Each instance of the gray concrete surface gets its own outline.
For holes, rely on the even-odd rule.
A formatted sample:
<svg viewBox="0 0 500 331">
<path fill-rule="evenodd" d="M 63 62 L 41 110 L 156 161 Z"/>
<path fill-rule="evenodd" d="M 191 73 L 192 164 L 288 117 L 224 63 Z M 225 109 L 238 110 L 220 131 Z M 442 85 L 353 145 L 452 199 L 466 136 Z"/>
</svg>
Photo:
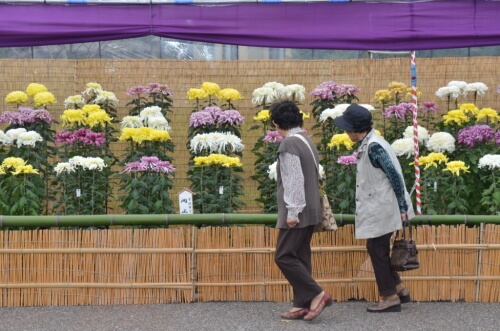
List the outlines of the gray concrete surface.
<svg viewBox="0 0 500 331">
<path fill-rule="evenodd" d="M 231 302 L 153 305 L 90 306 L 0 308 L 0 331 L 154 331 L 261 331 L 265 330 L 290 331 L 305 330 L 309 331 L 324 330 L 359 331 L 370 330 L 445 331 L 500 330 L 500 303 L 491 304 L 438 302 L 430 303 L 411 303 L 404 305 L 401 313 L 372 314 L 365 311 L 369 303 L 358 301 L 336 303 L 324 311 L 322 315 L 312 322 L 280 320 L 279 314 L 291 306 L 283 303 L 259 302 Z"/>
</svg>

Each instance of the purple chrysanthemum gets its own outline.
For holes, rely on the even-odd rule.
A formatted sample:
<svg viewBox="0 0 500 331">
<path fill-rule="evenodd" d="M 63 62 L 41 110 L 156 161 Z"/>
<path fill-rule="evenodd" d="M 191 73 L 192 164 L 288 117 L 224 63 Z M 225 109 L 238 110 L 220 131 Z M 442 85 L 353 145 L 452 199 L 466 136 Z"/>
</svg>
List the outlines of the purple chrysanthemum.
<svg viewBox="0 0 500 331">
<path fill-rule="evenodd" d="M 37 109 L 33 110 L 32 108 L 25 107 L 21 107 L 16 111 L 6 111 L 0 115 L 0 123 L 7 123 L 15 125 L 19 125 L 23 126 L 27 124 L 34 123 L 45 122 L 49 124 L 53 121 L 53 117 L 50 114 L 46 109 Z"/>
<path fill-rule="evenodd" d="M 132 96 L 136 95 L 137 96 L 143 95 L 145 94 L 149 94 L 149 88 L 142 86 L 135 86 L 131 88 L 127 92 L 126 94 Z"/>
<path fill-rule="evenodd" d="M 60 143 L 73 144 L 79 142 L 85 145 L 92 145 L 100 147 L 100 146 L 104 145 L 105 141 L 105 133 L 97 133 L 92 131 L 88 129 L 80 129 L 74 132 L 68 131 L 61 131 L 56 133 L 55 140 L 56 143 Z"/>
<path fill-rule="evenodd" d="M 214 117 L 213 117 L 211 113 L 202 111 L 198 111 L 191 114 L 189 121 L 191 127 L 198 127 L 208 125 L 214 125 L 215 123 Z"/>
<path fill-rule="evenodd" d="M 310 92 L 310 95 L 316 97 L 323 99 L 329 100 L 333 100 L 337 97 L 336 93 L 337 87 L 338 85 L 333 81 L 325 81 L 318 86 Z"/>
<path fill-rule="evenodd" d="M 140 161 L 136 161 L 125 164 L 125 168 L 121 173 L 145 172 L 147 171 L 160 173 L 164 173 L 166 174 L 174 172 L 176 169 L 169 161 L 165 161 L 159 160 L 158 156 L 143 156 Z"/>
<path fill-rule="evenodd" d="M 425 102 L 418 108 L 425 114 L 432 113 L 436 113 L 439 109 L 435 103 L 433 102 Z"/>
<path fill-rule="evenodd" d="M 149 89 L 148 93 L 153 94 L 161 94 L 166 95 L 168 96 L 173 95 L 171 89 L 167 85 L 155 83 L 149 83 L 148 85 L 148 89 Z"/>
<path fill-rule="evenodd" d="M 486 142 L 492 139 L 495 135 L 494 131 L 490 126 L 486 125 L 473 125 L 475 126 L 470 126 L 462 129 L 458 132 L 457 141 L 460 144 L 468 146 L 470 148 L 474 147 L 476 143 Z"/>
<path fill-rule="evenodd" d="M 354 152 L 353 154 L 346 156 L 341 156 L 338 158 L 338 162 L 339 164 L 348 165 L 352 165 L 356 164 L 357 160 L 357 152 Z"/>
<path fill-rule="evenodd" d="M 406 115 L 411 115 L 413 111 L 413 105 L 410 103 L 399 103 L 401 104 L 391 106 L 387 108 L 384 112 L 384 117 L 387 118 L 394 117 L 398 119 L 404 120 Z"/>
<path fill-rule="evenodd" d="M 266 133 L 265 137 L 263 139 L 264 142 L 273 143 L 280 142 L 284 139 L 283 138 L 278 132 L 279 131 L 274 131 L 268 130 Z"/>
<path fill-rule="evenodd" d="M 217 124 L 242 125 L 244 122 L 244 117 L 236 110 L 226 110 L 218 113 L 217 122 Z"/>
</svg>

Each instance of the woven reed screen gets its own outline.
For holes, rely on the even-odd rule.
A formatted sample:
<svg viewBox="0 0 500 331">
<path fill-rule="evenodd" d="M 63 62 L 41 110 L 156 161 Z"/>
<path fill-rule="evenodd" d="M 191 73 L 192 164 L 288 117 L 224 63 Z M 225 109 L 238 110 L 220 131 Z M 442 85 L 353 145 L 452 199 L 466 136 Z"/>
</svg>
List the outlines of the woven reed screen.
<svg viewBox="0 0 500 331">
<path fill-rule="evenodd" d="M 92 230 L 80 229 L 5 231 L 0 232 L 0 306 L 106 305 L 111 304 L 144 304 L 225 301 L 262 301 L 289 302 L 292 298 L 291 289 L 274 263 L 274 251 L 277 229 L 261 226 L 206 227 L 202 228 L 185 226 L 166 229 L 124 229 Z M 424 226 L 417 226 L 414 236 L 419 246 L 420 269 L 401 274 L 415 301 L 426 301 L 500 302 L 500 225 L 487 225 L 472 228 L 465 226 Z M 377 300 L 373 271 L 362 241 L 353 238 L 353 226 L 343 226 L 337 232 L 316 234 L 313 238 L 313 274 L 323 288 L 339 301 L 354 299 Z"/>
<path fill-rule="evenodd" d="M 124 59 L 48 60 L 0 59 L 0 99 L 1 111 L 13 108 L 4 101 L 6 95 L 15 90 L 24 90 L 28 84 L 34 82 L 44 84 L 56 96 L 58 103 L 48 109 L 58 119 L 64 109 L 63 100 L 69 96 L 81 93 L 88 82 L 99 82 L 104 89 L 115 93 L 120 101 L 118 111 L 120 119 L 129 113 L 126 104 L 132 100 L 126 93 L 131 87 L 155 82 L 169 85 L 174 93 L 174 114 L 170 115 L 172 130 L 171 135 L 176 148 L 173 162 L 177 169 L 172 192 L 173 198 L 184 187 L 189 187 L 186 173 L 189 155 L 186 149 L 188 121 L 194 105 L 186 97 L 187 89 L 199 87 L 205 81 L 215 82 L 222 88 L 230 87 L 238 90 L 246 99 L 235 102 L 235 106 L 246 119 L 242 132 L 245 149 L 243 154 L 245 195 L 243 199 L 246 205 L 240 212 L 257 213 L 261 211 L 254 199 L 258 197 L 257 184 L 251 178 L 255 158 L 251 151 L 260 132 L 248 130 L 253 124 L 253 117 L 257 110 L 251 102 L 253 90 L 270 81 L 277 81 L 284 84 L 302 84 L 308 93 L 324 81 L 332 80 L 339 84 L 353 84 L 360 88 L 360 103 L 369 103 L 377 90 L 386 88 L 391 81 L 399 81 L 410 85 L 410 60 L 400 58 L 386 59 L 314 60 L 250 60 L 228 61 L 195 61 L 142 59 L 138 60 Z M 438 58 L 417 58 L 418 87 L 422 94 L 418 102 L 436 101 L 442 110 L 446 110 L 446 102 L 435 97 L 435 91 L 452 80 L 485 83 L 490 89 L 485 96 L 477 101 L 477 106 L 500 109 L 500 95 L 494 91 L 500 82 L 500 57 Z M 117 156 L 122 155 L 125 145 L 117 142 L 113 147 Z M 311 98 L 308 94 L 301 108 L 306 112 L 310 111 Z M 111 213 L 122 213 L 116 201 L 110 201 Z M 314 123 L 306 119 L 305 128 L 309 129 Z M 471 96 L 460 102 L 473 102 Z M 117 188 L 114 197 L 119 197 Z"/>
</svg>

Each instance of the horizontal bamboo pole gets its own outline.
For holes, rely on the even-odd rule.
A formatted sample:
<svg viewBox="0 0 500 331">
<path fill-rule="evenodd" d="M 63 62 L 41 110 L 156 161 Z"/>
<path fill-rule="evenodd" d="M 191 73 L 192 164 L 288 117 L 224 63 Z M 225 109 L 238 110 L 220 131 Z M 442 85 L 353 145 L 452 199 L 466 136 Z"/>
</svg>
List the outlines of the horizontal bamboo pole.
<svg viewBox="0 0 500 331">
<path fill-rule="evenodd" d="M 192 283 L 19 283 L 17 284 L 9 283 L 7 284 L 0 284 L 0 288 L 6 288 L 10 289 L 21 288 L 128 288 L 132 289 L 151 288 L 164 288 L 187 289 L 192 289 Z M 400 277 L 406 281 L 500 281 L 500 276 L 451 276 L 416 276 Z M 204 287 L 257 286 L 285 285 L 290 284 L 285 280 L 281 281 L 272 281 L 240 282 L 225 282 L 217 283 L 197 282 L 194 284 L 198 287 Z M 372 282 L 376 281 L 374 277 L 365 277 L 361 278 L 319 279 L 315 280 L 319 283 L 349 283 Z"/>
<path fill-rule="evenodd" d="M 250 253 L 254 254 L 261 253 L 267 254 L 275 252 L 275 248 L 238 248 L 216 249 L 173 248 L 45 248 L 41 249 L 33 248 L 28 249 L 22 248 L 17 249 L 0 249 L 0 254 L 153 254 L 176 253 L 217 254 L 226 253 Z M 429 250 L 495 250 L 500 249 L 500 244 L 440 244 L 436 245 L 432 244 L 426 244 L 424 245 L 417 245 L 418 250 L 424 251 Z M 343 252 L 366 251 L 366 246 L 330 246 L 328 247 L 311 247 L 312 252 Z"/>
<path fill-rule="evenodd" d="M 118 215 L 108 214 L 106 215 L 54 215 L 32 216 L 22 216 L 0 215 L 0 227 L 46 227 L 91 226 L 111 226 L 115 225 L 126 226 L 139 226 L 154 225 L 158 226 L 181 225 L 196 225 L 200 226 L 215 225 L 242 225 L 251 224 L 276 225 L 277 214 L 163 214 L 131 215 Z M 410 221 L 412 225 L 453 225 L 457 224 L 478 225 L 481 223 L 500 224 L 500 215 L 418 215 Z M 334 214 L 338 225 L 354 224 L 354 215 L 342 214 Z"/>
</svg>

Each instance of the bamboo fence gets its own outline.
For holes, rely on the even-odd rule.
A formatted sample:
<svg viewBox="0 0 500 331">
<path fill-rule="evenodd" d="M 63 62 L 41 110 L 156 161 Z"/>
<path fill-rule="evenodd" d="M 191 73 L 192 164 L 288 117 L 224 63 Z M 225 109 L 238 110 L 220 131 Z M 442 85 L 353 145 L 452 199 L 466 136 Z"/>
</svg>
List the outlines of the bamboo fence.
<svg viewBox="0 0 500 331">
<path fill-rule="evenodd" d="M 226 301 L 260 301 L 289 302 L 293 298 L 291 289 L 274 262 L 274 250 L 278 230 L 267 226 L 249 225 L 245 226 L 174 226 L 170 228 L 138 229 L 133 228 L 8 230 L 0 232 L 0 307 L 21 306 L 144 304 Z M 401 274 L 415 301 L 500 302 L 500 225 L 484 224 L 475 227 L 464 225 L 417 226 L 413 234 L 418 245 L 421 268 Z M 345 225 L 334 232 L 315 234 L 313 238 L 313 274 L 322 287 L 338 301 L 355 300 L 376 301 L 378 296 L 371 263 L 365 249 L 365 241 L 355 239 L 353 225 Z"/>
</svg>

